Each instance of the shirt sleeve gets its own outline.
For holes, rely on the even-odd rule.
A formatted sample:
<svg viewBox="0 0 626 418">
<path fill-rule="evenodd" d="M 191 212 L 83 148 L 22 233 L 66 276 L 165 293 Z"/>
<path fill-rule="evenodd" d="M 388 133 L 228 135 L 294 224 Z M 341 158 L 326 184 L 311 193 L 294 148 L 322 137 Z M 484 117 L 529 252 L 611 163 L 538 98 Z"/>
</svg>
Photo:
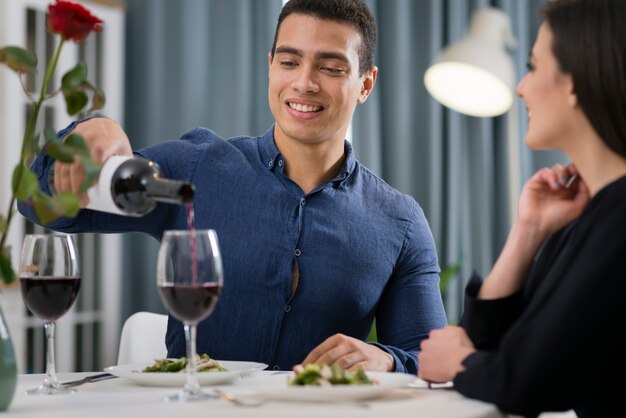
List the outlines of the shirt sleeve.
<svg viewBox="0 0 626 418">
<path fill-rule="evenodd" d="M 417 359 L 421 341 L 427 338 L 431 330 L 446 326 L 447 321 L 439 287 L 439 266 L 432 234 L 422 210 L 416 203 L 415 218 L 410 222 L 396 268 L 384 292 L 376 314 L 378 343 L 375 345 L 391 354 L 395 361 L 395 371 L 416 374 L 418 366 Z"/>
</svg>

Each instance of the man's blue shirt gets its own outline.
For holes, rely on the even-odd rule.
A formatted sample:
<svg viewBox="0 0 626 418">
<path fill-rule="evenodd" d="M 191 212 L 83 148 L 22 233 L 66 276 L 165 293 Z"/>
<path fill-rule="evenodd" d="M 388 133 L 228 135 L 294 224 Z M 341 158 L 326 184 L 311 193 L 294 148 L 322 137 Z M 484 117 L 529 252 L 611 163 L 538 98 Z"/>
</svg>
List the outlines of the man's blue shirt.
<svg viewBox="0 0 626 418">
<path fill-rule="evenodd" d="M 423 212 L 414 199 L 395 190 L 356 161 L 349 143 L 345 142 L 345 161 L 337 177 L 306 194 L 284 173 L 285 162 L 275 145 L 272 128 L 262 137 L 238 137 L 225 140 L 208 129 L 198 128 L 184 135 L 181 139 L 159 143 L 135 153 L 159 164 L 165 177 L 191 181 L 197 188 L 194 204 L 196 228 L 217 230 L 224 266 L 224 288 L 214 313 L 198 325 L 197 350 L 218 359 L 256 361 L 269 364 L 270 368 L 288 370 L 302 361 L 310 351 L 329 337 L 339 332 L 365 341 L 376 317 L 378 346 L 394 356 L 396 371 L 416 373 L 419 345 L 432 329 L 446 326 L 446 319 L 439 289 L 439 269 L 433 238 Z M 187 229 L 185 208 L 177 205 L 162 204 L 143 218 L 124 217 L 83 209 L 76 218 L 59 220 L 47 227 L 67 232 L 145 232 L 159 240 L 166 229 Z M 170 317 L 166 339 L 169 357 L 186 356 L 183 330 L 180 322 Z M 43 154 L 32 165 L 44 188 L 52 160 Z M 20 203 L 20 211 L 29 218 L 37 221 L 32 207 Z"/>
</svg>

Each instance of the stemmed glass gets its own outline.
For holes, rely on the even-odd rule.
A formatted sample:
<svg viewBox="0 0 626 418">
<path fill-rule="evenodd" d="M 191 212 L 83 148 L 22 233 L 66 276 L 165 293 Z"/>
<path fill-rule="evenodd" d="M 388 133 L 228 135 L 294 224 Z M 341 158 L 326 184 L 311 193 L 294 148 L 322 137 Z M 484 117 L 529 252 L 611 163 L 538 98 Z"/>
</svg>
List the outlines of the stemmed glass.
<svg viewBox="0 0 626 418">
<path fill-rule="evenodd" d="M 26 236 L 22 248 L 19 275 L 22 296 L 27 308 L 35 315 L 45 321 L 45 332 L 47 340 L 46 359 L 46 377 L 40 386 L 25 393 L 29 394 L 48 395 L 72 393 L 73 389 L 63 388 L 58 381 L 55 369 L 55 321 L 67 312 L 73 304 L 79 292 L 80 284 L 79 258 L 77 248 L 72 235 L 59 235 L 32 234 Z"/>
<path fill-rule="evenodd" d="M 215 396 L 202 391 L 196 377 L 196 328 L 198 323 L 212 313 L 219 298 L 223 284 L 222 262 L 216 232 L 212 230 L 166 231 L 162 239 L 157 259 L 157 284 L 162 301 L 171 315 L 183 322 L 187 353 L 187 378 L 185 386 L 178 394 L 168 397 L 165 401 L 188 401 L 210 398 Z"/>
</svg>

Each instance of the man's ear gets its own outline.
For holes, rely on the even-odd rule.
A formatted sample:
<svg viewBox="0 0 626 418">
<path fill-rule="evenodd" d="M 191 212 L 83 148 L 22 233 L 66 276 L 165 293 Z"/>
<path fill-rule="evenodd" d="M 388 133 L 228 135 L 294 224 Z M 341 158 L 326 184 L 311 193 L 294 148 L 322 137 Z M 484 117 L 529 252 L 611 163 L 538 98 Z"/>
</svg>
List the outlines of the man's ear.
<svg viewBox="0 0 626 418">
<path fill-rule="evenodd" d="M 357 101 L 360 104 L 364 103 L 367 99 L 371 93 L 376 82 L 378 70 L 377 66 L 373 66 L 369 71 L 362 76 L 362 86 L 361 91 L 359 97 Z"/>
</svg>

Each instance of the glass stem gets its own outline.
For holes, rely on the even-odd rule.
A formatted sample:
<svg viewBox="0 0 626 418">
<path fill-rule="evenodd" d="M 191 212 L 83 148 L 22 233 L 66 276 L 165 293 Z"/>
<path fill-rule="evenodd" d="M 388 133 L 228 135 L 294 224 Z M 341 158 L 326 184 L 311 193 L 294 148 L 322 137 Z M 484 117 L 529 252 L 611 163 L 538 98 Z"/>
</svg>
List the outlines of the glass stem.
<svg viewBox="0 0 626 418">
<path fill-rule="evenodd" d="M 47 341 L 46 360 L 46 381 L 49 386 L 56 388 L 59 386 L 58 380 L 56 375 L 55 364 L 55 321 L 46 321 L 44 326 L 45 328 L 45 333 Z"/>
<path fill-rule="evenodd" d="M 185 392 L 189 394 L 194 394 L 199 393 L 200 387 L 196 377 L 196 325 L 185 322 L 184 325 L 184 330 L 186 342 L 187 360 L 187 381 L 184 388 Z"/>
</svg>

